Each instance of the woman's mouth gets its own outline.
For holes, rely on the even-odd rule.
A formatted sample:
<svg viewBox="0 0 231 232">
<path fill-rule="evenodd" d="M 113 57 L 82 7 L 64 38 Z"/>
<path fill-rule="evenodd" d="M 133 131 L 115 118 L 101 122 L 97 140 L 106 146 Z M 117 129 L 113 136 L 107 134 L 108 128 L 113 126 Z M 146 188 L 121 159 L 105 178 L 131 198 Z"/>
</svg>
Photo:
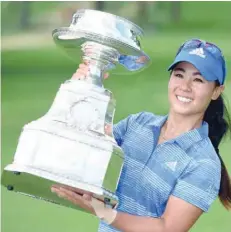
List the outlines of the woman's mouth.
<svg viewBox="0 0 231 232">
<path fill-rule="evenodd" d="M 192 99 L 190 98 L 177 95 L 178 96 L 176 96 L 178 100 L 184 103 L 188 103 L 192 101 Z"/>
</svg>

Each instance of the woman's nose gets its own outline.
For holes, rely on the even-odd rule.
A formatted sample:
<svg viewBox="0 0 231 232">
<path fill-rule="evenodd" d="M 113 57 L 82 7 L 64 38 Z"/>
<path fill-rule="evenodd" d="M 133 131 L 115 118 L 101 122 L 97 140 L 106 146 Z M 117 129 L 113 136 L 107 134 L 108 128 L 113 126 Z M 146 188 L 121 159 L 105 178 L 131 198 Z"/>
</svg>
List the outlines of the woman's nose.
<svg viewBox="0 0 231 232">
<path fill-rule="evenodd" d="M 188 79 L 184 79 L 181 84 L 180 86 L 181 90 L 186 91 L 191 91 L 191 81 Z"/>
</svg>

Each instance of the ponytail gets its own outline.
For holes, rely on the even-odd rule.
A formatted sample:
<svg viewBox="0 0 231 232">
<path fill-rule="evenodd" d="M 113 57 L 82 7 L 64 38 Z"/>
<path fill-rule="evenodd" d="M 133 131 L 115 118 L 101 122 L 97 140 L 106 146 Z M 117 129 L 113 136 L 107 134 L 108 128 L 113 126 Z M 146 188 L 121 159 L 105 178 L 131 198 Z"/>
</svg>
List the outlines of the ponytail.
<svg viewBox="0 0 231 232">
<path fill-rule="evenodd" d="M 229 133 L 231 137 L 231 119 L 228 113 L 228 111 L 224 103 L 223 97 L 220 95 L 217 100 L 212 100 L 209 105 L 206 111 L 204 117 L 204 121 L 208 122 L 209 128 L 209 137 L 216 151 L 221 163 L 221 178 L 219 194 L 219 198 L 221 202 L 226 209 L 231 209 L 231 181 L 228 172 L 224 163 L 219 153 L 219 149 L 218 148 L 221 141 L 224 136 L 228 133 Z"/>
</svg>

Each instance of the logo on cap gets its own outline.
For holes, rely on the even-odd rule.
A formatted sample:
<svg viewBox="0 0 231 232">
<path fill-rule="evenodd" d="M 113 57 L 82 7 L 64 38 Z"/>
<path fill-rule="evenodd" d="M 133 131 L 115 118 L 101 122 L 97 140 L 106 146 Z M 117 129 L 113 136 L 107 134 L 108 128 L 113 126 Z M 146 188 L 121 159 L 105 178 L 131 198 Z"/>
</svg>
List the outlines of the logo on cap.
<svg viewBox="0 0 231 232">
<path fill-rule="evenodd" d="M 188 53 L 191 54 L 199 56 L 202 58 L 203 58 L 207 57 L 205 56 L 203 48 L 197 48 L 193 50 Z"/>
</svg>

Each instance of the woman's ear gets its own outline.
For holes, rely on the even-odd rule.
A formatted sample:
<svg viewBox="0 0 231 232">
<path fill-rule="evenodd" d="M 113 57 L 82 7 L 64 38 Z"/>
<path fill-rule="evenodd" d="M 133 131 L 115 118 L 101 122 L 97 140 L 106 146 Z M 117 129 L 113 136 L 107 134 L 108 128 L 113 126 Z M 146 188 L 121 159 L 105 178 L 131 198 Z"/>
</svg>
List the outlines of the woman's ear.
<svg viewBox="0 0 231 232">
<path fill-rule="evenodd" d="M 213 92 L 212 98 L 210 99 L 215 100 L 223 93 L 223 92 L 225 88 L 225 86 L 223 85 L 219 85 L 221 86 L 216 86 Z"/>
</svg>

